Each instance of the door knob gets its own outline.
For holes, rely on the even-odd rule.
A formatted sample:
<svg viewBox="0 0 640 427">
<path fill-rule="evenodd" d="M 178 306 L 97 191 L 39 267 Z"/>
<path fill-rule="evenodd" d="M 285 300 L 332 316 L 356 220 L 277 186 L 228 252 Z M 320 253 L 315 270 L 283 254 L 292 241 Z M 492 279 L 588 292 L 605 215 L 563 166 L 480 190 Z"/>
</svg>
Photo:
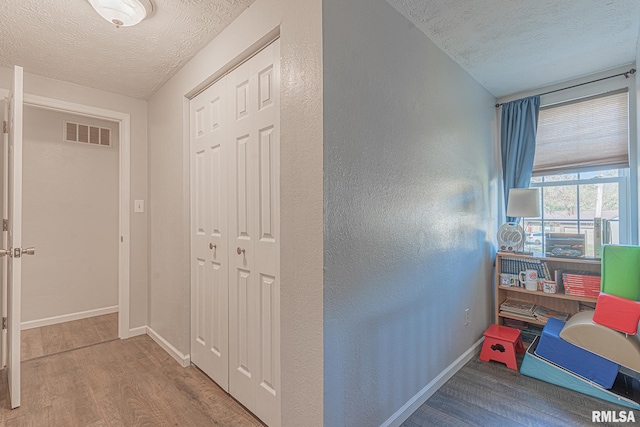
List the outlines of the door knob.
<svg viewBox="0 0 640 427">
<path fill-rule="evenodd" d="M 245 249 L 241 249 L 239 246 L 237 249 L 237 254 L 240 255 L 245 253 Z"/>
<path fill-rule="evenodd" d="M 217 248 L 217 245 L 216 245 L 212 243 L 211 242 L 209 246 L 211 250 L 212 248 L 212 250 Z"/>
<path fill-rule="evenodd" d="M 8 250 L 0 250 L 0 256 L 8 255 L 9 256 L 15 258 L 19 258 L 23 255 L 35 255 L 35 248 L 33 247 L 23 249 L 21 248 L 12 248 Z"/>
</svg>

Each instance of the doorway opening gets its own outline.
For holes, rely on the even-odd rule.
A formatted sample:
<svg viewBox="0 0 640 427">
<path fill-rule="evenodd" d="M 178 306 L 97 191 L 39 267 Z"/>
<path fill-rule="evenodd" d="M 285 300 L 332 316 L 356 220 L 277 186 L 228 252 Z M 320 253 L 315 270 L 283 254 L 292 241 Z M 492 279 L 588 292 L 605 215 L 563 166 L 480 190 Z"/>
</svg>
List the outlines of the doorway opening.
<svg viewBox="0 0 640 427">
<path fill-rule="evenodd" d="M 22 234 L 24 241 L 36 248 L 36 256 L 25 259 L 22 275 L 21 344 L 21 357 L 22 361 L 116 339 L 118 335 L 118 209 L 119 124 L 115 122 L 26 105 L 23 114 Z"/>
<path fill-rule="evenodd" d="M 117 135 L 119 144 L 118 155 L 117 229 L 116 235 L 117 245 L 117 305 L 102 307 L 107 309 L 105 313 L 96 312 L 92 314 L 109 315 L 108 311 L 117 312 L 117 337 L 122 339 L 130 337 L 129 320 L 130 292 L 130 189 L 130 115 L 125 113 L 40 96 L 25 94 L 24 99 L 25 106 L 54 111 L 60 113 L 70 113 L 81 117 L 77 121 L 98 119 L 115 122 Z M 6 362 L 6 330 L 2 335 L 2 341 L 3 367 Z M 77 253 L 88 249 L 80 247 L 67 254 L 71 258 Z M 0 89 L 0 98 L 8 97 L 8 91 Z M 42 326 L 35 323 L 27 324 L 27 328 Z M 6 298 L 2 298 L 3 308 L 6 314 Z M 77 318 L 84 317 L 80 314 Z"/>
</svg>

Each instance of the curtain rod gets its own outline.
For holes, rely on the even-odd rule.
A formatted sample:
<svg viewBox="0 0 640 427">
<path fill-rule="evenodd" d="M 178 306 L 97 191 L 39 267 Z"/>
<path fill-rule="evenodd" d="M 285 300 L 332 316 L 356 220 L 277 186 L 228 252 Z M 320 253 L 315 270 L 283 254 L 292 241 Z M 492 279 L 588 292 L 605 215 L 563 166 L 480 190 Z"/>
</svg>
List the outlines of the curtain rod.
<svg viewBox="0 0 640 427">
<path fill-rule="evenodd" d="M 631 68 L 629 71 L 610 76 L 578 84 L 567 87 L 554 90 L 539 94 L 541 96 L 561 91 L 581 86 L 597 82 L 604 80 L 621 76 L 624 76 L 625 78 L 629 78 L 629 76 L 635 74 L 636 70 L 637 69 Z M 500 107 L 504 103 L 496 103 L 495 106 L 496 108 Z"/>
</svg>

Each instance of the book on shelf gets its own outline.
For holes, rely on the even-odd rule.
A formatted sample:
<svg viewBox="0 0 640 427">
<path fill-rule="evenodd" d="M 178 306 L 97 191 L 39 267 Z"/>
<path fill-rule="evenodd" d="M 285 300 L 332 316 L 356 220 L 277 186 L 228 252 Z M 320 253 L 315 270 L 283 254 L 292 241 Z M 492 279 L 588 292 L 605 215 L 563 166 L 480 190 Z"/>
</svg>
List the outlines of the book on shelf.
<svg viewBox="0 0 640 427">
<path fill-rule="evenodd" d="M 502 316 L 516 316 L 523 319 L 528 320 L 537 320 L 535 316 L 536 315 L 530 314 L 531 315 L 521 313 L 517 313 L 506 311 L 500 310 L 499 314 Z"/>
<path fill-rule="evenodd" d="M 500 312 L 507 314 L 511 314 L 519 316 L 524 318 L 531 319 L 536 319 L 534 314 L 536 306 L 532 303 L 509 299 L 506 299 L 500 306 Z"/>
<path fill-rule="evenodd" d="M 596 299 L 598 298 L 600 292 L 599 289 L 587 290 L 583 288 L 574 288 L 565 284 L 565 295 L 566 295 L 591 298 Z"/>
<path fill-rule="evenodd" d="M 562 278 L 563 278 L 563 274 L 564 270 L 562 269 L 556 269 L 554 273 L 554 278 L 557 285 L 557 292 L 560 293 L 564 293 L 564 286 Z"/>
<path fill-rule="evenodd" d="M 501 267 L 501 273 L 517 275 L 522 271 L 531 269 L 536 271 L 538 275 L 538 278 L 545 279 L 550 278 L 551 276 L 547 263 L 538 259 L 525 259 L 518 257 L 505 257 L 502 258 Z"/>
<path fill-rule="evenodd" d="M 536 319 L 542 322 L 547 323 L 548 319 L 552 317 L 560 320 L 566 322 L 570 316 L 569 313 L 560 312 L 543 306 L 537 306 L 534 312 Z"/>
<path fill-rule="evenodd" d="M 590 297 L 593 298 L 597 298 L 599 294 L 601 278 L 597 273 L 577 271 L 566 271 L 562 273 L 562 277 L 564 292 L 566 295 Z"/>
<path fill-rule="evenodd" d="M 550 280 L 554 279 L 554 277 L 551 273 L 547 262 L 542 262 L 542 265 L 544 273 L 544 278 L 548 280 Z"/>
<path fill-rule="evenodd" d="M 563 273 L 563 280 L 568 283 L 579 284 L 587 286 L 600 286 L 601 278 L 599 274 L 590 274 L 583 272 L 575 272 L 567 271 Z"/>
</svg>

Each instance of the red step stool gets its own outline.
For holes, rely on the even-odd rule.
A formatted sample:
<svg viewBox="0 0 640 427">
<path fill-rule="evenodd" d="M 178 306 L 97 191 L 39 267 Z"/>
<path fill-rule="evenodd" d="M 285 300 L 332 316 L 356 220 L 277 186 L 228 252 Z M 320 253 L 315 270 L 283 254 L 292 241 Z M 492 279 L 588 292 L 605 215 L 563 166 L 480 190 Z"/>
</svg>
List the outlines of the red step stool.
<svg viewBox="0 0 640 427">
<path fill-rule="evenodd" d="M 506 364 L 508 368 L 517 370 L 516 353 L 524 353 L 525 351 L 522 341 L 520 330 L 496 324 L 492 324 L 484 333 L 485 338 L 480 356 L 480 360 L 487 362 L 491 360 L 497 361 Z"/>
</svg>

